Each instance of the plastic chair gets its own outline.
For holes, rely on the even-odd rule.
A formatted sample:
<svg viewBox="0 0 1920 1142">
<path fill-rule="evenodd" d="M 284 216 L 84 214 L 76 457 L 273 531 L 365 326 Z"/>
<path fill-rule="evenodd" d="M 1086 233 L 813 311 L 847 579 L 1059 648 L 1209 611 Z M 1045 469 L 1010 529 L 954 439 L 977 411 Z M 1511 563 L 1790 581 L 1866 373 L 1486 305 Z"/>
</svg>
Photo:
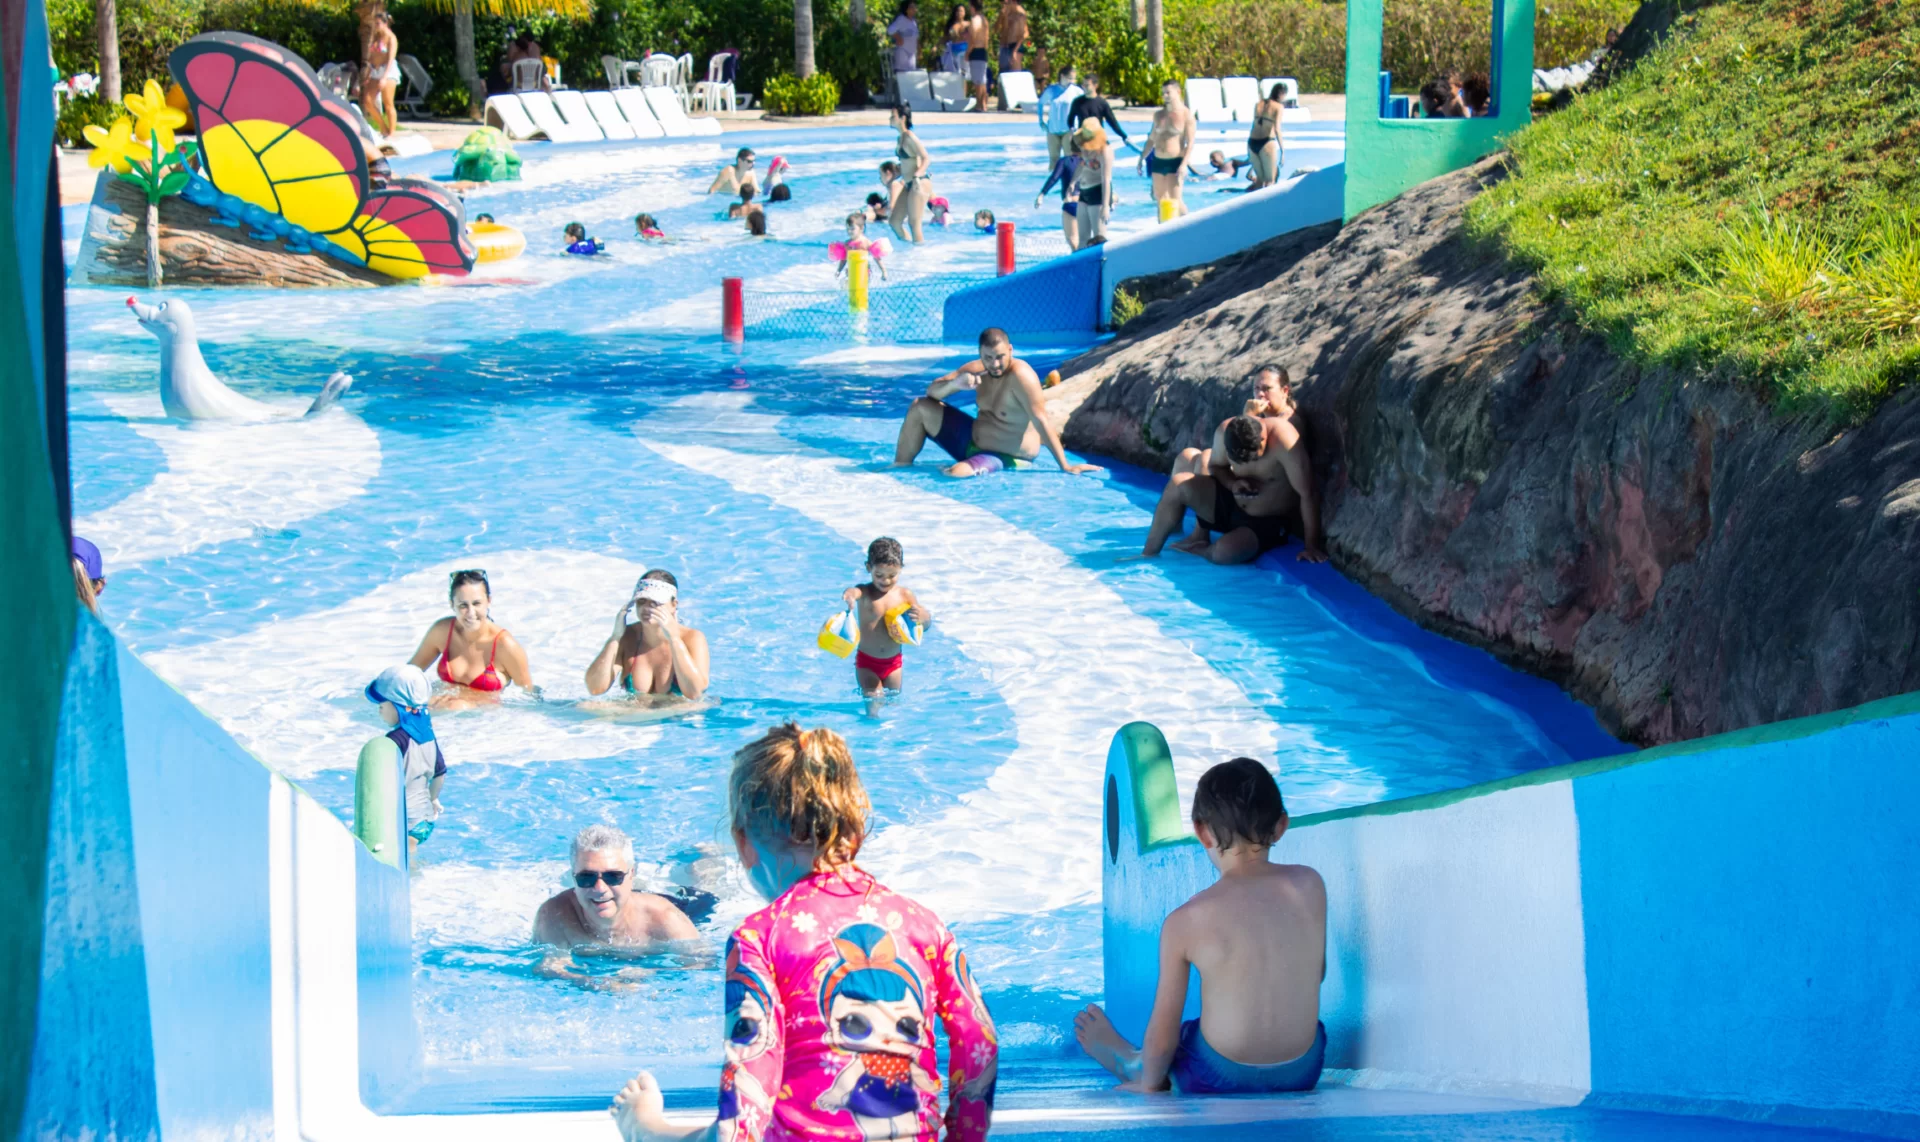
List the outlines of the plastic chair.
<svg viewBox="0 0 1920 1142">
<path fill-rule="evenodd" d="M 600 59 L 607 82 L 609 90 L 614 90 L 626 86 L 626 69 L 623 61 L 611 54 L 603 54 Z"/>
<path fill-rule="evenodd" d="M 604 134 L 591 108 L 580 91 L 568 89 L 559 89 L 550 94 L 556 108 L 570 126 L 576 128 L 583 137 L 594 139 L 602 138 Z"/>
<path fill-rule="evenodd" d="M 1016 71 L 1000 73 L 1000 91 L 1003 110 L 1028 110 L 1036 107 L 1039 101 L 1031 72 Z"/>
<path fill-rule="evenodd" d="M 597 141 L 604 138 L 598 127 L 590 124 L 576 125 L 568 122 L 557 109 L 551 96 L 545 92 L 532 91 L 519 93 L 521 104 L 532 121 L 549 140 L 556 143 Z"/>
<path fill-rule="evenodd" d="M 941 73 L 930 75 L 931 98 L 938 105 L 933 109 L 945 111 L 967 111 L 972 109 L 976 102 L 974 98 L 968 95 L 965 77 L 955 73 Z"/>
<path fill-rule="evenodd" d="M 658 53 L 648 55 L 642 62 L 642 86 L 673 88 L 678 66 L 677 62 L 673 57 Z"/>
<path fill-rule="evenodd" d="M 922 68 L 896 73 L 894 78 L 898 99 L 914 112 L 931 111 L 940 111 L 945 109 L 942 103 L 936 99 L 930 84 L 931 75 Z M 936 73 L 943 76 L 955 73 Z"/>
<path fill-rule="evenodd" d="M 504 94 L 490 97 L 486 100 L 484 111 L 484 121 L 487 125 L 499 127 L 510 139 L 521 140 L 531 139 L 542 132 L 528 116 L 518 95 Z"/>
<path fill-rule="evenodd" d="M 649 106 L 642 87 L 626 87 L 610 93 L 636 136 L 643 139 L 664 137 L 666 133 Z"/>
<path fill-rule="evenodd" d="M 548 85 L 547 80 L 547 72 L 543 61 L 536 59 L 522 59 L 514 62 L 512 69 L 512 79 L 514 93 L 537 92 L 544 91 Z"/>
<path fill-rule="evenodd" d="M 657 86 L 642 89 L 646 100 L 665 133 L 670 137 L 708 136 L 721 134 L 722 130 L 720 121 L 710 118 L 690 119 L 679 101 L 677 93 L 670 87 Z"/>
<path fill-rule="evenodd" d="M 1232 122 L 1232 114 L 1225 103 L 1220 80 L 1213 78 L 1188 78 L 1185 85 L 1187 101 L 1197 122 L 1206 123 Z"/>
<path fill-rule="evenodd" d="M 676 58 L 675 89 L 683 109 L 690 110 L 693 79 L 693 57 L 689 52 Z"/>
<path fill-rule="evenodd" d="M 712 111 L 720 110 L 723 104 L 727 111 L 736 111 L 736 93 L 732 80 L 733 58 L 731 53 L 717 53 L 710 58 L 705 80 L 694 85 L 692 92 L 692 107 Z"/>
<path fill-rule="evenodd" d="M 1250 76 L 1230 76 L 1221 81 L 1223 101 L 1234 119 L 1239 122 L 1251 123 L 1255 116 L 1255 109 L 1261 98 L 1258 80 Z"/>
<path fill-rule="evenodd" d="M 414 55 L 402 53 L 396 58 L 407 85 L 406 95 L 396 100 L 397 109 L 406 111 L 416 117 L 425 117 L 427 113 L 427 97 L 433 89 L 433 80 Z"/>
</svg>

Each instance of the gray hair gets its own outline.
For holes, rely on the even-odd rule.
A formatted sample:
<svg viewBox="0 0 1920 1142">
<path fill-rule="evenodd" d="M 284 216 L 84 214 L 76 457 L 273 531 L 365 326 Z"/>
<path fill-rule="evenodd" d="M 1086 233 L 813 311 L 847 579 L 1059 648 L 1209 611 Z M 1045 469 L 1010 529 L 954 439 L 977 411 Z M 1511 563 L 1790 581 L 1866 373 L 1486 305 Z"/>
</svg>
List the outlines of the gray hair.
<svg viewBox="0 0 1920 1142">
<path fill-rule="evenodd" d="M 581 856 L 588 853 L 603 852 L 615 853 L 623 857 L 627 866 L 631 868 L 635 862 L 634 846 L 630 838 L 618 828 L 609 825 L 596 823 L 584 827 L 573 839 L 570 851 L 570 863 L 576 866 Z"/>
</svg>

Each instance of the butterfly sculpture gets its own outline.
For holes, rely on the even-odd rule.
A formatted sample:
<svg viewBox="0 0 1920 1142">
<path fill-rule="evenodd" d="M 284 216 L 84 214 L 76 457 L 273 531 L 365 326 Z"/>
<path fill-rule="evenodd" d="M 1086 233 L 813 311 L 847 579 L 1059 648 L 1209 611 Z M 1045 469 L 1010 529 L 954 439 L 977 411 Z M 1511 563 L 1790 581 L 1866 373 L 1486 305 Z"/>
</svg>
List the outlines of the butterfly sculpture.
<svg viewBox="0 0 1920 1142">
<path fill-rule="evenodd" d="M 216 208 L 230 225 L 245 221 L 258 238 L 283 237 L 295 251 L 319 248 L 395 278 L 467 274 L 474 264 L 475 250 L 465 233 L 463 208 L 458 198 L 429 180 L 395 178 L 376 189 L 352 109 L 325 89 L 304 59 L 272 42 L 234 31 L 197 35 L 171 52 L 169 70 L 187 94 L 199 133 L 199 149 L 208 186 L 190 187 L 185 197 Z"/>
</svg>

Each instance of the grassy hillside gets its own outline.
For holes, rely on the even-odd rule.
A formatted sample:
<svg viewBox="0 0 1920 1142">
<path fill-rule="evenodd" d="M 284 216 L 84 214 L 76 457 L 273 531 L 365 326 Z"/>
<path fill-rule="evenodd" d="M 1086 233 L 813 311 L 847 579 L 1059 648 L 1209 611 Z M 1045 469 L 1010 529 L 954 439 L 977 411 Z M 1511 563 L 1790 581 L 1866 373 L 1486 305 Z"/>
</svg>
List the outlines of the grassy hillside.
<svg viewBox="0 0 1920 1142">
<path fill-rule="evenodd" d="M 1679 18 L 1671 37 L 1610 86 L 1525 129 L 1511 141 L 1517 174 L 1472 204 L 1470 228 L 1535 269 L 1549 298 L 1638 358 L 1753 385 L 1782 411 L 1854 423 L 1920 374 L 1920 8 L 1915 0 L 1724 0 Z"/>
</svg>

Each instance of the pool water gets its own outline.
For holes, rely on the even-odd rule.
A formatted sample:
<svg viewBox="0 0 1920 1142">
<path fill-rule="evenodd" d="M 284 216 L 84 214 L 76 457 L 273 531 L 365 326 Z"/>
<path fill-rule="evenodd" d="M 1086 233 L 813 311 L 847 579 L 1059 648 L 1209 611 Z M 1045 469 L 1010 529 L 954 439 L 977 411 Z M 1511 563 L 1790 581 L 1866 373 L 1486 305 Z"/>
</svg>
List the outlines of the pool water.
<svg viewBox="0 0 1920 1142">
<path fill-rule="evenodd" d="M 737 239 L 698 192 L 741 137 L 676 147 L 524 148 L 526 181 L 476 192 L 469 204 L 528 230 L 532 252 L 486 274 L 529 284 L 355 292 L 189 291 L 209 363 L 246 393 L 298 406 L 334 368 L 358 378 L 342 408 L 310 421 L 185 425 L 160 416 L 155 348 L 111 290 L 70 291 L 72 445 L 77 527 L 107 554 L 109 622 L 142 657 L 257 755 L 347 819 L 358 746 L 383 730 L 360 690 L 378 670 L 405 659 L 444 604 L 449 570 L 486 568 L 497 618 L 526 646 L 540 693 L 435 718 L 451 767 L 439 826 L 415 866 L 416 1011 L 429 1060 L 480 1065 L 594 1055 L 710 1082 L 721 988 L 714 949 L 756 901 L 724 853 L 724 781 L 731 752 L 776 721 L 829 726 L 849 739 L 875 806 L 866 866 L 948 919 L 974 962 L 1011 1061 L 1069 1058 L 1071 1011 L 1100 995 L 1099 778 L 1112 731 L 1135 718 L 1156 722 L 1172 744 L 1184 794 L 1205 766 L 1241 753 L 1275 762 L 1295 814 L 1487 781 L 1607 747 L 1588 715 L 1549 689 L 1480 662 L 1481 687 L 1435 669 L 1434 641 L 1352 603 L 1326 569 L 1216 568 L 1184 555 L 1136 561 L 1158 479 L 1122 467 L 1099 479 L 1052 472 L 946 481 L 928 456 L 908 471 L 888 468 L 900 413 L 931 377 L 966 358 L 965 346 L 751 341 L 736 351 L 712 338 L 723 274 L 753 273 L 776 289 L 832 288 L 824 247 L 890 147 L 888 132 L 745 136 L 795 164 L 796 203 L 774 207 L 777 243 Z M 531 916 L 563 884 L 568 837 L 597 820 L 633 835 L 646 884 L 703 883 L 721 897 L 702 950 L 589 966 L 629 988 L 596 992 L 536 976 Z M 712 705 L 673 717 L 588 697 L 582 676 L 641 570 L 660 565 L 680 578 L 683 616 L 713 646 Z M 905 695 L 870 717 L 856 696 L 850 664 L 815 650 L 813 635 L 860 573 L 865 543 L 885 533 L 905 544 L 907 581 L 939 617 L 927 644 L 908 652 Z M 929 132 L 938 184 L 958 209 L 1024 210 L 1045 171 L 1039 137 L 998 128 Z M 896 257 L 909 272 L 991 272 L 987 241 L 949 232 Z M 558 255 L 561 225 L 576 218 L 615 243 L 609 258 Z M 686 243 L 641 247 L 618 227 L 644 208 Z M 1148 224 L 1144 179 L 1125 194 L 1117 229 Z"/>
</svg>

